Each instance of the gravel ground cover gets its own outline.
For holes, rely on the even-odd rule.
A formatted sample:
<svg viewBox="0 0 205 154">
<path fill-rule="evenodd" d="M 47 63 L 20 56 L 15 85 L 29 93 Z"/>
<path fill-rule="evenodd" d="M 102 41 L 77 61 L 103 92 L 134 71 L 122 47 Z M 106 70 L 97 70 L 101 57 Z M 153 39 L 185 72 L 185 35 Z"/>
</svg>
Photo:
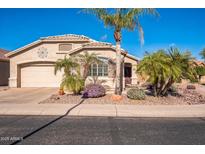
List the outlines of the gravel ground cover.
<svg viewBox="0 0 205 154">
<path fill-rule="evenodd" d="M 179 95 L 175 96 L 172 96 L 170 95 L 166 97 L 157 97 L 149 96 L 147 95 L 145 100 L 132 100 L 126 97 L 128 96 L 124 95 L 123 96 L 122 100 L 118 101 L 113 101 L 111 98 L 112 94 L 108 94 L 102 97 L 96 98 L 89 98 L 85 99 L 84 104 L 124 104 L 143 105 L 188 105 L 205 104 L 205 95 L 203 95 L 196 90 L 180 89 L 178 91 Z M 63 104 L 67 103 L 74 104 L 78 103 L 82 99 L 82 95 L 78 95 L 66 94 L 61 96 L 56 94 L 54 95 L 53 95 L 49 98 L 39 103 L 56 103 Z"/>
</svg>

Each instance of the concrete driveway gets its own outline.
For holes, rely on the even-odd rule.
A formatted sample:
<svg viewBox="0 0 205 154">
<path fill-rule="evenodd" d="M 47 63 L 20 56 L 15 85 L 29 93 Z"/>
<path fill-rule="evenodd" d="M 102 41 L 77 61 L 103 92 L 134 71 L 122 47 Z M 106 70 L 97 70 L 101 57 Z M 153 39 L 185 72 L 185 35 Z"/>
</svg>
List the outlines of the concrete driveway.
<svg viewBox="0 0 205 154">
<path fill-rule="evenodd" d="M 43 100 L 47 98 L 51 95 L 57 92 L 57 88 L 11 88 L 5 91 L 0 91 L 0 104 L 19 104 L 38 103 L 42 100 Z"/>
</svg>

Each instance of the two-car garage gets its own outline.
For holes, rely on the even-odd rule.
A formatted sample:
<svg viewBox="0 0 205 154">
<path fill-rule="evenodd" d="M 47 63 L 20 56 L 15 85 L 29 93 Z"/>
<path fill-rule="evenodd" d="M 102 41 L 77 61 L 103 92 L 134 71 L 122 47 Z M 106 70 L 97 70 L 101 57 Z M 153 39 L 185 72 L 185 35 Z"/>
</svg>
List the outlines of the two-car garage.
<svg viewBox="0 0 205 154">
<path fill-rule="evenodd" d="M 29 63 L 27 64 L 19 65 L 18 86 L 19 87 L 59 87 L 62 78 L 62 74 L 61 73 L 57 73 L 57 75 L 54 74 L 54 64 L 52 63 Z"/>
</svg>

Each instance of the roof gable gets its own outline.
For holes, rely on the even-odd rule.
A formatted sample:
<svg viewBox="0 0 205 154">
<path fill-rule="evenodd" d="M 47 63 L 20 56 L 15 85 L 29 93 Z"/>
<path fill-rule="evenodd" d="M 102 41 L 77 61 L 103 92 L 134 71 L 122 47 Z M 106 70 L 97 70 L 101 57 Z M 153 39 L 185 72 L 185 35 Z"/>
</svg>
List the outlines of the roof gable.
<svg viewBox="0 0 205 154">
<path fill-rule="evenodd" d="M 7 54 L 6 56 L 11 57 L 16 55 L 29 48 L 42 43 L 51 42 L 60 42 L 58 43 L 65 42 L 81 42 L 82 44 L 82 46 L 78 48 L 71 51 L 67 52 L 68 54 L 72 54 L 81 50 L 86 49 L 94 48 L 95 49 L 103 49 L 107 48 L 111 49 L 115 51 L 116 49 L 116 47 L 110 43 L 104 42 L 100 42 L 92 39 L 83 35 L 67 34 L 63 35 L 51 36 L 46 37 L 42 37 L 38 40 L 27 45 L 17 49 Z M 127 52 L 123 49 L 121 49 L 121 53 L 129 58 L 136 60 L 138 60 L 137 58 L 131 55 L 127 54 Z"/>
</svg>

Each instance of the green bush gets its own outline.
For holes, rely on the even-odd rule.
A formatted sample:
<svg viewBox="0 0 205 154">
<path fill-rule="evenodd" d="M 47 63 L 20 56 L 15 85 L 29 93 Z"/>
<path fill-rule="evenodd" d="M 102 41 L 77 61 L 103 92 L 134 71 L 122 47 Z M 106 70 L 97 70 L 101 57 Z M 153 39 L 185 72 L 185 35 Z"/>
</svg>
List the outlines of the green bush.
<svg viewBox="0 0 205 154">
<path fill-rule="evenodd" d="M 64 76 L 62 83 L 61 82 L 61 87 L 62 87 L 67 90 L 69 90 L 73 92 L 73 94 L 77 95 L 81 93 L 81 92 L 84 88 L 84 80 L 79 76 L 66 76 L 65 78 Z"/>
<path fill-rule="evenodd" d="M 171 94 L 172 96 L 176 96 L 180 93 L 178 93 L 178 88 L 174 85 L 173 85 L 169 88 L 168 93 L 169 94 Z"/>
<path fill-rule="evenodd" d="M 140 100 L 144 100 L 145 98 L 145 94 L 144 90 L 136 88 L 132 89 L 131 89 L 127 91 L 127 97 L 131 99 Z"/>
<path fill-rule="evenodd" d="M 173 85 L 169 88 L 169 90 L 168 91 L 172 93 L 177 93 L 178 91 L 177 87 Z"/>
</svg>

